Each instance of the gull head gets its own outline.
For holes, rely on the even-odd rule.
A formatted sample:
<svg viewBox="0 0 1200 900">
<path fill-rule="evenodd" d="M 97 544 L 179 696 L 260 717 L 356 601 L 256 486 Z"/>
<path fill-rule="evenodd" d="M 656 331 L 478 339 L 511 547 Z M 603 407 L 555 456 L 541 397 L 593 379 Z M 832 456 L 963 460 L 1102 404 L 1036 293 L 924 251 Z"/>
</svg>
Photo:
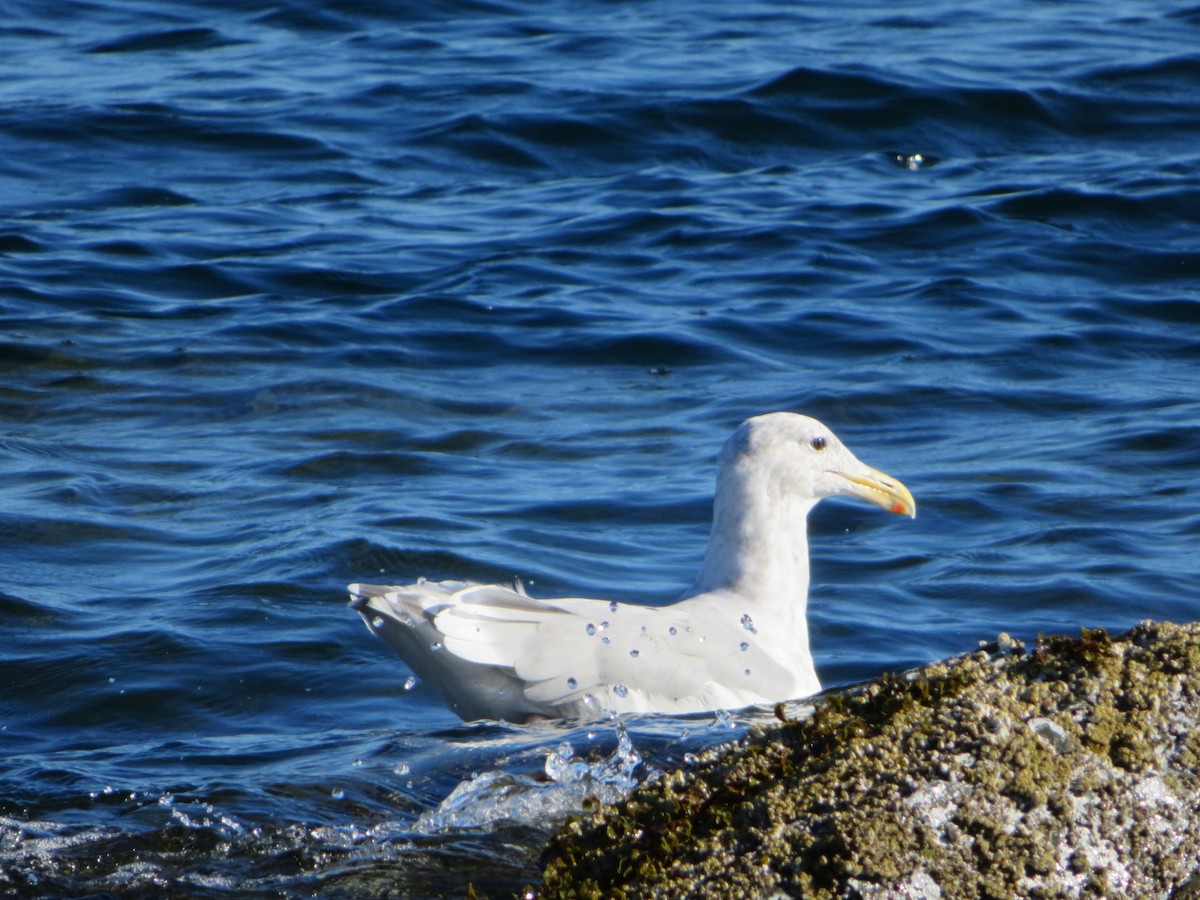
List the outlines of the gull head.
<svg viewBox="0 0 1200 900">
<path fill-rule="evenodd" d="M 723 475 L 737 480 L 748 490 L 765 492 L 777 500 L 791 500 L 809 506 L 824 498 L 840 495 L 858 497 L 891 512 L 916 517 L 916 505 L 911 493 L 900 481 L 859 461 L 828 427 L 813 418 L 792 413 L 776 412 L 747 419 L 726 443 L 720 458 Z"/>
</svg>

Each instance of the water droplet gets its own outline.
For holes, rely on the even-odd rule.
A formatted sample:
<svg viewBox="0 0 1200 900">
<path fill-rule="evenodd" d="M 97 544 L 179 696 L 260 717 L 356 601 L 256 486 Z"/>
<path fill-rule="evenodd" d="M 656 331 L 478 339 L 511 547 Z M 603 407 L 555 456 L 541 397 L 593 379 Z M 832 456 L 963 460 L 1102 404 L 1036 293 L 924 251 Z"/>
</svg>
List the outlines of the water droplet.
<svg viewBox="0 0 1200 900">
<path fill-rule="evenodd" d="M 393 772 L 398 775 L 406 775 L 410 773 L 410 765 L 406 762 L 400 762 L 394 767 Z"/>
<path fill-rule="evenodd" d="M 743 628 L 748 631 L 756 634 L 757 630 L 749 614 L 744 614 L 740 621 Z"/>
<path fill-rule="evenodd" d="M 414 676 L 410 675 L 405 681 L 403 686 L 405 691 L 410 691 L 418 684 L 418 679 Z"/>
<path fill-rule="evenodd" d="M 606 619 L 598 625 L 598 630 L 602 631 L 608 628 L 610 623 Z"/>
<path fill-rule="evenodd" d="M 610 642 L 610 638 L 606 636 L 605 636 L 603 637 L 602 638 L 602 643 L 607 644 L 611 643 Z"/>
<path fill-rule="evenodd" d="M 403 621 L 406 626 L 410 628 L 415 627 L 415 622 L 411 616 L 406 615 Z"/>
<path fill-rule="evenodd" d="M 704 643 L 706 640 L 706 636 L 701 635 L 698 640 L 700 643 Z"/>
<path fill-rule="evenodd" d="M 610 612 L 614 613 L 618 611 L 618 603 L 615 601 L 610 601 L 609 606 Z"/>
<path fill-rule="evenodd" d="M 576 689 L 578 684 L 577 680 L 573 677 L 567 677 L 567 684 L 568 688 L 572 690 Z"/>
<path fill-rule="evenodd" d="M 613 691 L 616 696 L 623 698 L 627 697 L 628 693 L 628 688 L 624 685 L 619 683 L 613 685 Z"/>
<path fill-rule="evenodd" d="M 596 632 L 596 627 L 594 623 L 589 622 L 584 629 L 589 636 L 593 636 Z"/>
<path fill-rule="evenodd" d="M 629 653 L 631 658 L 636 658 L 640 656 L 640 651 L 637 649 L 631 649 Z"/>
<path fill-rule="evenodd" d="M 745 668 L 747 669 L 744 669 L 744 675 L 748 676 L 751 674 L 751 670 L 749 668 Z"/>
<path fill-rule="evenodd" d="M 383 628 L 384 623 L 384 619 L 380 616 L 376 616 L 371 619 L 371 627 L 375 629 Z"/>
<path fill-rule="evenodd" d="M 678 632 L 676 626 L 670 626 L 668 629 L 668 634 L 671 636 L 675 636 Z"/>
<path fill-rule="evenodd" d="M 443 648 L 443 643 L 440 641 L 433 641 L 430 646 L 431 651 L 436 652 L 440 652 Z"/>
<path fill-rule="evenodd" d="M 736 728 L 736 724 L 731 714 L 726 710 L 722 709 L 717 711 L 715 716 L 708 726 L 709 730 L 731 730 Z"/>
<path fill-rule="evenodd" d="M 689 766 L 698 764 L 700 758 L 695 753 L 689 752 L 684 754 L 683 758 L 683 762 Z"/>
<path fill-rule="evenodd" d="M 360 767 L 364 764 L 362 759 L 357 759 L 353 761 L 352 766 L 356 767 Z"/>
<path fill-rule="evenodd" d="M 744 652 L 748 650 L 749 646 L 748 642 L 741 642 L 739 645 L 739 649 Z"/>
<path fill-rule="evenodd" d="M 344 799 L 345 795 L 344 790 L 340 789 L 333 789 L 331 793 L 332 798 L 336 800 Z"/>
</svg>

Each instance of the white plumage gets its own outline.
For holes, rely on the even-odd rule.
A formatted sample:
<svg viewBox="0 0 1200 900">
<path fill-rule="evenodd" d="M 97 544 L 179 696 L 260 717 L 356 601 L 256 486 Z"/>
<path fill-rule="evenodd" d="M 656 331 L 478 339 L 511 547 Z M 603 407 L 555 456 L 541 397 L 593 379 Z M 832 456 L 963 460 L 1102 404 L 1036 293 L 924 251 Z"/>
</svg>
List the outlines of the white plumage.
<svg viewBox="0 0 1200 900">
<path fill-rule="evenodd" d="M 806 612 L 809 577 L 806 520 L 818 500 L 840 494 L 860 497 L 893 512 L 915 516 L 914 498 L 900 482 L 859 462 L 823 424 L 810 418 L 786 412 L 749 418 L 733 433 L 721 452 L 711 535 L 699 576 L 684 600 L 661 608 L 581 598 L 534 600 L 520 588 L 459 582 L 418 582 L 409 586 L 350 585 L 351 603 L 373 632 L 385 640 L 463 719 L 492 718 L 521 722 L 536 718 L 652 711 L 678 713 L 737 708 L 804 697 L 820 689 L 809 647 Z"/>
</svg>

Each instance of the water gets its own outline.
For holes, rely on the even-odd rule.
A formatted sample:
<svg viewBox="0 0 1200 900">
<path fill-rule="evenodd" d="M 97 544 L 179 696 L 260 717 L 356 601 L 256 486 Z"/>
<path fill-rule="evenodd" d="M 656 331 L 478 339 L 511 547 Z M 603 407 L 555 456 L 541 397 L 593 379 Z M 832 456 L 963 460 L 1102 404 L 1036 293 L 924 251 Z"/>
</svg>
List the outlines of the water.
<svg viewBox="0 0 1200 900">
<path fill-rule="evenodd" d="M 455 790 L 485 778 L 537 789 L 551 756 L 623 774 L 613 722 L 531 727 L 457 723 L 343 604 L 345 582 L 435 578 L 524 579 L 530 592 L 660 602 L 693 577 L 706 534 L 715 452 L 741 417 L 779 408 L 825 419 L 865 461 L 905 480 L 919 500 L 915 523 L 854 504 L 827 504 L 814 515 L 812 632 L 824 683 L 843 684 L 971 648 L 980 639 L 1196 616 L 1196 480 L 1200 457 L 1200 120 L 1196 116 L 1200 7 L 1175 2 L 941 3 L 285 3 L 240 11 L 224 2 L 8 3 L 0 27 L 0 888 L 14 896 L 370 896 L 516 892 L 536 878 L 537 824 L 432 819 Z M 640 777 L 738 732 L 745 719 L 643 717 L 628 723 Z M 494 810 L 494 798 L 470 797 L 455 813 Z"/>
</svg>

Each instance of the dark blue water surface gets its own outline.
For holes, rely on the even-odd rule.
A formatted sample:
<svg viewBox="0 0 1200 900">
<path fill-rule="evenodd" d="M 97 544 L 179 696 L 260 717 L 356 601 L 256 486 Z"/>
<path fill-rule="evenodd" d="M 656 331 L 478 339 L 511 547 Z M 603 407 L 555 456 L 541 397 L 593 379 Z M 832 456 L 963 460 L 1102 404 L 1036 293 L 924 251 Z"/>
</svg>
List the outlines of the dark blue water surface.
<svg viewBox="0 0 1200 900">
<path fill-rule="evenodd" d="M 827 421 L 864 460 L 906 481 L 919 501 L 915 523 L 849 503 L 827 503 L 812 518 L 814 651 L 823 681 L 836 686 L 973 648 L 981 638 L 1197 618 L 1200 427 L 1200 7 L 1183 2 L 586 2 L 219 2 L 16 2 L 0 5 L 0 893 L 17 896 L 367 897 L 508 894 L 536 880 L 537 827 L 423 829 L 416 822 L 474 772 L 537 770 L 560 741 L 601 756 L 617 745 L 615 724 L 528 727 L 459 723 L 345 607 L 345 582 L 430 578 L 525 579 L 532 593 L 665 602 L 691 581 L 706 537 L 716 450 L 742 417 L 786 408 Z M 644 717 L 629 724 L 646 772 L 716 739 L 707 721 Z"/>
</svg>

